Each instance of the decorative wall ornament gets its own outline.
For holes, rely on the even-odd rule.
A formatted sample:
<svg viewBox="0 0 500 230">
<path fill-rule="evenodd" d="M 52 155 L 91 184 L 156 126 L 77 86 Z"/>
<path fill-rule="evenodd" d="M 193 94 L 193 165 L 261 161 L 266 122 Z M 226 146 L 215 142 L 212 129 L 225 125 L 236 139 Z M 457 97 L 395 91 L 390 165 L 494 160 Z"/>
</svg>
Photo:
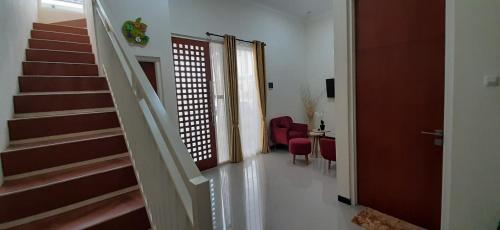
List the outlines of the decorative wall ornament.
<svg viewBox="0 0 500 230">
<path fill-rule="evenodd" d="M 126 39 L 131 45 L 146 46 L 148 43 L 150 38 L 146 35 L 146 31 L 148 26 L 144 23 L 141 22 L 142 18 L 138 17 L 133 21 L 129 20 L 124 23 L 122 27 L 122 32 Z"/>
</svg>

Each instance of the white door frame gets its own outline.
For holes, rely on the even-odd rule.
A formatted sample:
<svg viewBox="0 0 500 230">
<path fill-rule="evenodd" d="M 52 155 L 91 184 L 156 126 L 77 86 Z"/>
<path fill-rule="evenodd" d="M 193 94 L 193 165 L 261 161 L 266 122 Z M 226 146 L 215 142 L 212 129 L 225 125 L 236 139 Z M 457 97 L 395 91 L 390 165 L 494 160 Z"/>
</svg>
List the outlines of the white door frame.
<svg viewBox="0 0 500 230">
<path fill-rule="evenodd" d="M 153 62 L 155 66 L 157 91 L 158 91 L 158 96 L 163 102 L 163 97 L 164 93 L 163 88 L 163 81 L 162 79 L 160 57 L 150 56 L 136 56 L 136 58 L 138 61 L 139 62 Z"/>
<path fill-rule="evenodd" d="M 354 205 L 358 204 L 357 189 L 357 150 L 356 133 L 357 129 L 356 124 L 356 55 L 355 48 L 356 50 L 355 17 L 355 13 L 354 0 L 349 0 L 348 5 L 348 25 L 347 29 L 349 41 L 348 46 L 348 75 L 349 109 L 349 137 L 349 148 L 352 152 L 352 156 L 350 159 L 350 172 L 351 178 L 350 182 L 351 200 Z"/>
<path fill-rule="evenodd" d="M 357 205 L 356 144 L 356 117 L 355 98 L 356 94 L 355 89 L 355 54 L 354 13 L 354 0 L 333 0 L 334 4 L 334 59 L 337 97 L 336 96 L 335 111 L 339 111 L 335 117 L 337 163 L 337 181 L 339 192 L 339 201 L 341 196 L 348 199 L 352 205 Z"/>
</svg>

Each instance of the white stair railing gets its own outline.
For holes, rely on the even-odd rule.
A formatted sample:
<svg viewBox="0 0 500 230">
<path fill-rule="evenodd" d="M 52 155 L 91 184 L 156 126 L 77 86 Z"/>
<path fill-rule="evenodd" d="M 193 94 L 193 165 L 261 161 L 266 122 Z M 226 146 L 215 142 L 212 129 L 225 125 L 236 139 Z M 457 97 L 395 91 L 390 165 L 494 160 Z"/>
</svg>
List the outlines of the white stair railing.
<svg viewBox="0 0 500 230">
<path fill-rule="evenodd" d="M 107 79 L 120 120 L 146 205 L 153 229 L 212 229 L 212 223 L 210 193 L 208 180 L 201 174 L 180 138 L 175 121 L 166 111 L 141 68 L 137 60 L 132 54 L 127 44 L 118 38 L 117 33 L 106 14 L 107 10 L 100 0 L 93 0 L 93 13 L 97 52 L 99 64 Z"/>
</svg>

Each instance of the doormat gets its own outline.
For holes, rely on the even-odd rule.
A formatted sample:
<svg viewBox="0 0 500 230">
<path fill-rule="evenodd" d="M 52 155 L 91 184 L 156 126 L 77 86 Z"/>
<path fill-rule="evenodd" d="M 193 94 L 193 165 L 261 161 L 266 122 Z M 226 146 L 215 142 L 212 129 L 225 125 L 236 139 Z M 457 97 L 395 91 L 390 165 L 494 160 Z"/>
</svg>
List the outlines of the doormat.
<svg viewBox="0 0 500 230">
<path fill-rule="evenodd" d="M 359 212 L 352 220 L 352 222 L 360 226 L 365 229 L 370 230 L 423 230 L 423 228 L 417 226 L 399 219 L 369 208 L 365 208 L 365 209 Z"/>
</svg>

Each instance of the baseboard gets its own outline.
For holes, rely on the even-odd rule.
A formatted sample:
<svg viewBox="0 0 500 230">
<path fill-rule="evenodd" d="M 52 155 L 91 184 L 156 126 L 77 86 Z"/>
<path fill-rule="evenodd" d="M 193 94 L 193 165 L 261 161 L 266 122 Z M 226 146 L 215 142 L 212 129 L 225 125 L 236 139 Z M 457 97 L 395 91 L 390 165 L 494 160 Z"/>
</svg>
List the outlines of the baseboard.
<svg viewBox="0 0 500 230">
<path fill-rule="evenodd" d="M 351 205 L 351 200 L 342 196 L 339 195 L 338 197 L 338 201 L 348 205 Z"/>
</svg>

